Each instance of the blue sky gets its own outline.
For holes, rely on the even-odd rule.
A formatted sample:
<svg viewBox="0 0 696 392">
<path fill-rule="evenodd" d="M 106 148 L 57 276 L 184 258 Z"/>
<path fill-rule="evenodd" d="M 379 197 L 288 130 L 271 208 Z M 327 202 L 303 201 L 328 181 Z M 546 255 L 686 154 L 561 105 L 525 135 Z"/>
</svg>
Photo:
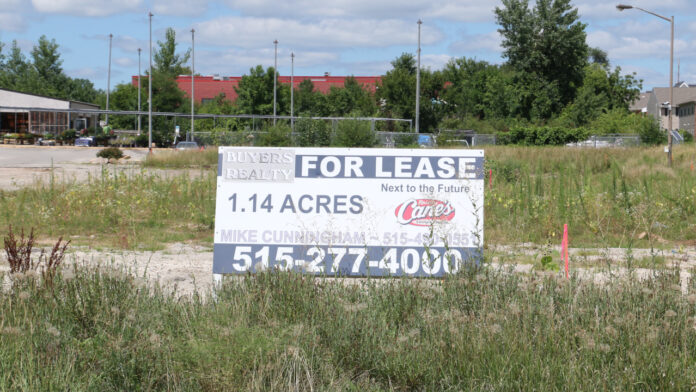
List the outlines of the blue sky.
<svg viewBox="0 0 696 392">
<path fill-rule="evenodd" d="M 417 19 L 422 18 L 422 63 L 434 69 L 440 69 L 450 58 L 465 57 L 496 63 L 503 62 L 493 11 L 501 2 L 497 0 L 307 0 L 286 1 L 270 0 L 0 0 L 0 41 L 8 45 L 15 38 L 28 57 L 32 46 L 42 34 L 54 39 L 60 46 L 64 68 L 69 75 L 91 79 L 98 88 L 106 89 L 108 58 L 108 34 L 114 34 L 112 58 L 112 85 L 129 80 L 138 70 L 137 48 L 142 48 L 142 66 L 144 71 L 148 62 L 148 10 L 153 12 L 153 44 L 162 38 L 167 27 L 175 28 L 180 51 L 190 48 L 192 27 L 196 30 L 196 71 L 202 74 L 241 75 L 257 64 L 273 65 L 273 40 L 278 39 L 278 66 L 281 74 L 290 75 L 290 52 L 295 52 L 295 75 L 319 75 L 329 71 L 332 75 L 379 75 L 391 68 L 389 62 L 404 52 L 416 53 Z M 637 10 L 617 11 L 615 7 L 619 1 L 575 0 L 582 22 L 587 24 L 588 43 L 608 52 L 612 66 L 620 66 L 624 73 L 636 72 L 643 81 L 643 90 L 669 85 L 669 23 Z M 681 79 L 696 84 L 696 8 L 693 0 L 664 0 L 660 2 L 642 0 L 622 1 L 667 16 L 675 15 L 675 82 L 678 62 Z"/>
</svg>

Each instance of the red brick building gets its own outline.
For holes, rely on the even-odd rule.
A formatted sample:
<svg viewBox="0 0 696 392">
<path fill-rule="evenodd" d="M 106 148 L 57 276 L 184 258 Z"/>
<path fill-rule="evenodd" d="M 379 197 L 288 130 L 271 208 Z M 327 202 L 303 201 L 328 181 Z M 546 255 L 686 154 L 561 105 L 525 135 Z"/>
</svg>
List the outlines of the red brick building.
<svg viewBox="0 0 696 392">
<path fill-rule="evenodd" d="M 195 96 L 196 102 L 203 103 L 216 97 L 221 93 L 225 94 L 226 98 L 232 101 L 236 101 L 237 95 L 235 88 L 241 79 L 239 76 L 230 77 L 216 76 L 195 76 Z M 303 80 L 308 79 L 313 82 L 315 90 L 320 92 L 326 94 L 330 91 L 331 87 L 343 87 L 347 76 L 334 76 L 326 75 L 324 76 L 294 76 L 294 86 L 296 89 Z M 377 84 L 382 78 L 379 76 L 354 76 L 357 82 L 372 92 L 376 91 Z M 189 96 L 191 92 L 191 76 L 187 75 L 179 75 L 176 80 L 179 88 Z M 290 84 L 291 76 L 278 76 L 279 83 L 286 84 Z M 132 84 L 137 87 L 137 82 L 138 76 L 132 76 Z"/>
</svg>

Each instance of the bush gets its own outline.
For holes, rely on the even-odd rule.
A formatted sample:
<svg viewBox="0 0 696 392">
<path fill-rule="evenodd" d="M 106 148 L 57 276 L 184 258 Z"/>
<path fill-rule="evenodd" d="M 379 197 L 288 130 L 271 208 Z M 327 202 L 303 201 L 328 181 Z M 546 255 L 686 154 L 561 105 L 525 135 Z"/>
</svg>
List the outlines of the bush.
<svg viewBox="0 0 696 392">
<path fill-rule="evenodd" d="M 267 128 L 266 132 L 260 135 L 258 141 L 257 146 L 276 147 L 287 147 L 293 145 L 291 135 L 291 128 L 287 125 L 283 124 L 279 124 L 274 126 Z"/>
<path fill-rule="evenodd" d="M 122 151 L 122 150 L 117 147 L 109 147 L 99 151 L 97 154 L 97 157 L 108 159 L 119 159 L 123 157 L 124 155 Z"/>
<path fill-rule="evenodd" d="M 680 133 L 684 139 L 684 142 L 687 143 L 691 143 L 694 141 L 694 137 L 692 132 L 690 131 L 684 130 L 680 130 Z"/>
<path fill-rule="evenodd" d="M 336 134 L 333 143 L 334 146 L 343 147 L 373 147 L 378 141 L 376 135 L 372 130 L 369 122 L 353 119 L 340 121 L 338 123 Z"/>
<path fill-rule="evenodd" d="M 656 145 L 665 143 L 667 139 L 667 135 L 665 131 L 661 130 L 656 120 L 647 121 L 640 123 L 637 129 L 641 142 L 645 144 Z"/>
<path fill-rule="evenodd" d="M 496 135 L 498 140 L 501 144 L 514 144 L 531 146 L 552 145 L 564 145 L 569 143 L 585 140 L 591 135 L 586 128 L 545 127 L 527 126 L 529 127 L 517 127 L 513 128 L 508 132 L 502 132 Z"/>
<path fill-rule="evenodd" d="M 313 120 L 304 118 L 299 120 L 295 124 L 295 130 L 297 134 L 296 139 L 296 144 L 301 147 L 321 146 L 320 147 L 331 145 L 331 132 L 326 122 L 321 120 Z"/>
</svg>

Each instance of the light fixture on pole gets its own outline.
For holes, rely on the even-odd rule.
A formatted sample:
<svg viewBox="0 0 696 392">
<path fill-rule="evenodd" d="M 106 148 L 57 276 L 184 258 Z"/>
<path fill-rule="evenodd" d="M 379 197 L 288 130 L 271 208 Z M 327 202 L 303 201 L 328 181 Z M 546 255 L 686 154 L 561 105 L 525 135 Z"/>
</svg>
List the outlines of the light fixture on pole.
<svg viewBox="0 0 696 392">
<path fill-rule="evenodd" d="M 142 111 L 141 110 L 141 48 L 137 48 L 138 54 L 138 108 L 138 112 Z M 140 136 L 141 132 L 141 116 L 139 112 L 138 114 L 137 121 L 137 135 Z"/>
<path fill-rule="evenodd" d="M 291 118 L 291 129 L 294 133 L 294 78 L 294 56 L 295 58 L 294 52 L 291 52 L 291 89 L 290 93 L 291 97 L 290 114 Z"/>
<path fill-rule="evenodd" d="M 152 19 L 153 15 L 150 11 L 148 14 L 149 18 L 149 70 L 148 81 L 149 85 L 148 87 L 149 91 L 148 102 L 149 107 L 148 124 L 148 148 L 150 153 L 152 153 L 152 75 L 153 77 L 152 70 Z"/>
<path fill-rule="evenodd" d="M 195 30 L 191 28 L 192 38 L 192 58 L 191 81 L 191 137 L 193 140 L 194 124 L 194 113 L 195 91 L 195 82 L 194 84 L 195 76 L 195 49 L 194 38 Z"/>
<path fill-rule="evenodd" d="M 417 22 L 418 26 L 418 37 L 417 58 L 416 81 L 416 88 L 415 119 L 415 123 L 416 133 L 419 133 L 419 127 L 420 97 L 420 69 L 421 49 L 420 45 L 421 37 L 421 30 L 422 20 L 419 19 Z"/>
<path fill-rule="evenodd" d="M 113 35 L 109 33 L 109 52 L 108 69 L 107 84 L 106 105 L 106 109 L 107 111 L 105 119 L 106 121 L 106 125 L 108 126 L 109 115 L 108 113 L 109 109 L 110 87 L 110 83 L 111 63 L 112 41 Z"/>
<path fill-rule="evenodd" d="M 636 9 L 652 15 L 669 22 L 671 27 L 670 50 L 670 57 L 669 88 L 670 100 L 667 108 L 668 114 L 668 145 L 667 149 L 668 157 L 668 163 L 671 168 L 672 164 L 672 147 L 673 143 L 672 132 L 672 118 L 673 116 L 672 109 L 674 101 L 673 94 L 673 64 L 674 42 L 674 16 L 668 17 L 663 16 L 645 9 L 630 5 L 620 4 L 615 7 L 620 11 L 631 9 Z"/>
<path fill-rule="evenodd" d="M 276 97 L 277 95 L 276 91 L 277 75 L 277 49 L 278 41 L 277 39 L 273 41 L 275 48 L 274 72 L 273 89 L 273 124 L 275 127 L 276 123 Z"/>
</svg>

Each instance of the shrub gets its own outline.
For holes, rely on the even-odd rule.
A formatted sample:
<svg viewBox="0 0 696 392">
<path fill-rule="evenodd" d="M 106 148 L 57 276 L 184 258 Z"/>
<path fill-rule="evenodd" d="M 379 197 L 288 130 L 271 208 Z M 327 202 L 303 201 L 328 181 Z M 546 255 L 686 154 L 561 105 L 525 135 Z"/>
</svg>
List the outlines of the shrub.
<svg viewBox="0 0 696 392">
<path fill-rule="evenodd" d="M 339 147 L 373 147 L 378 141 L 375 133 L 372 131 L 370 123 L 366 121 L 362 121 L 355 119 L 339 121 L 335 137 L 332 144 Z"/>
<path fill-rule="evenodd" d="M 124 155 L 122 151 L 122 150 L 117 147 L 109 147 L 99 151 L 97 154 L 97 157 L 108 159 L 119 159 L 123 157 Z"/>
<path fill-rule="evenodd" d="M 680 133 L 684 139 L 684 142 L 687 143 L 691 143 L 694 141 L 694 137 L 692 131 L 682 130 L 680 130 Z"/>
<path fill-rule="evenodd" d="M 527 126 L 529 127 L 514 127 L 508 132 L 501 133 L 497 134 L 498 140 L 501 144 L 535 145 L 537 146 L 546 145 L 563 145 L 569 143 L 581 141 L 587 139 L 590 135 L 587 129 L 583 128 L 546 127 Z"/>
<path fill-rule="evenodd" d="M 295 124 L 295 130 L 297 134 L 296 139 L 296 144 L 301 147 L 320 146 L 326 146 L 330 145 L 331 139 L 331 132 L 325 121 L 319 120 L 313 120 L 306 118 L 298 120 Z"/>
<path fill-rule="evenodd" d="M 637 131 L 640 137 L 641 142 L 647 144 L 656 145 L 665 143 L 667 139 L 667 135 L 665 131 L 661 130 L 656 120 L 646 121 L 639 124 Z"/>
<path fill-rule="evenodd" d="M 260 146 L 273 147 L 285 147 L 292 146 L 291 130 L 290 127 L 284 124 L 279 124 L 274 126 L 267 128 L 266 132 L 260 135 L 258 142 L 256 145 Z"/>
</svg>

